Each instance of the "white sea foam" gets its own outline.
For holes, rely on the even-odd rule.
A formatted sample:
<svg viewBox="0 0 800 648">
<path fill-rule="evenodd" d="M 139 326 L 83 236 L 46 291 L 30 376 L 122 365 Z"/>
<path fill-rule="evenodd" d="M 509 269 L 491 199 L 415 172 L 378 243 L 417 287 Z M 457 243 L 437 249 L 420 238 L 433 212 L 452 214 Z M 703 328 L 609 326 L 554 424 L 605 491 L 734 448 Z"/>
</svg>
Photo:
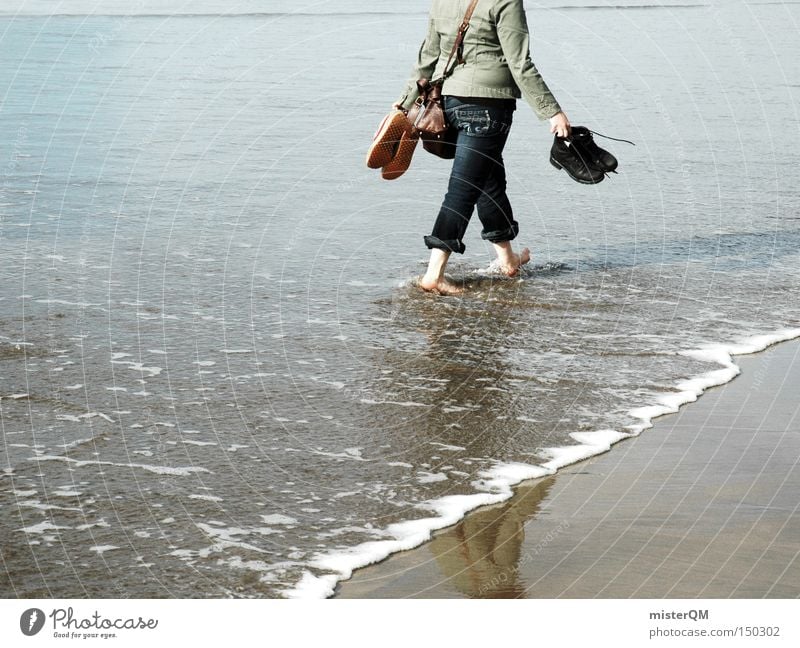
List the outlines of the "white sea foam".
<svg viewBox="0 0 800 648">
<path fill-rule="evenodd" d="M 70 527 L 57 525 L 45 520 L 36 525 L 31 526 L 20 529 L 20 531 L 29 534 L 43 534 L 49 532 L 49 531 L 70 529 Z"/>
<path fill-rule="evenodd" d="M 343 452 L 337 453 L 326 452 L 317 450 L 310 451 L 312 454 L 334 458 L 339 458 L 360 461 L 369 461 L 361 456 L 361 448 L 346 448 Z"/>
<path fill-rule="evenodd" d="M 473 411 L 480 408 L 476 406 L 444 406 L 441 410 L 445 413 L 456 413 L 468 411 Z"/>
<path fill-rule="evenodd" d="M 236 542 L 238 536 L 257 535 L 266 536 L 278 533 L 276 530 L 268 527 L 246 529 L 235 527 L 217 528 L 205 523 L 197 523 L 196 526 L 207 535 L 228 542 Z"/>
<path fill-rule="evenodd" d="M 155 366 L 151 367 L 144 366 L 144 364 L 140 362 L 130 362 L 126 364 L 128 364 L 130 369 L 136 371 L 144 373 L 148 373 L 151 377 L 159 375 L 163 370 L 163 368 Z"/>
<path fill-rule="evenodd" d="M 592 432 L 572 433 L 570 436 L 580 443 L 576 445 L 545 449 L 543 454 L 551 459 L 540 465 L 554 472 L 563 467 L 581 461 L 610 450 L 612 445 L 625 438 L 629 438 L 632 434 L 619 432 L 614 430 L 604 430 Z"/>
<path fill-rule="evenodd" d="M 331 499 L 340 499 L 348 497 L 352 497 L 360 494 L 360 491 L 349 491 L 345 492 L 341 492 L 334 495 L 329 498 Z"/>
<path fill-rule="evenodd" d="M 217 496 L 202 494 L 191 494 L 188 499 L 202 500 L 212 502 L 220 502 L 224 501 L 223 498 Z"/>
<path fill-rule="evenodd" d="M 724 367 L 678 382 L 674 391 L 659 397 L 657 403 L 632 409 L 628 414 L 641 422 L 630 427 L 630 431 L 602 430 L 591 432 L 577 432 L 570 435 L 578 444 L 569 446 L 545 449 L 543 453 L 549 460 L 539 465 L 518 463 L 500 464 L 481 472 L 472 484 L 478 492 L 474 494 L 447 496 L 417 505 L 417 509 L 433 511 L 436 516 L 389 525 L 385 531 L 376 530 L 377 535 L 385 535 L 391 538 L 365 542 L 349 549 L 317 554 L 310 562 L 311 567 L 331 573 L 318 575 L 306 570 L 294 586 L 281 592 L 287 598 L 320 598 L 332 596 L 339 581 L 350 578 L 354 570 L 380 561 L 394 553 L 414 548 L 430 539 L 433 531 L 453 525 L 476 507 L 504 502 L 513 496 L 513 486 L 525 481 L 553 474 L 561 468 L 607 451 L 617 442 L 635 435 L 652 426 L 652 419 L 665 414 L 676 412 L 681 405 L 694 401 L 708 388 L 726 383 L 736 377 L 740 371 L 732 356 L 759 352 L 774 344 L 800 337 L 800 329 L 784 329 L 771 334 L 754 336 L 735 344 L 710 346 L 678 353 L 703 361 L 717 363 Z"/>
<path fill-rule="evenodd" d="M 194 473 L 211 473 L 208 469 L 196 466 L 181 467 L 146 465 L 148 464 L 123 463 L 119 463 L 94 460 L 78 460 L 67 457 L 46 455 L 30 458 L 27 460 L 36 462 L 49 461 L 61 461 L 69 463 L 79 467 L 91 465 L 108 466 L 128 468 L 135 468 L 162 475 L 183 476 L 189 476 Z"/>
<path fill-rule="evenodd" d="M 279 514 L 273 514 L 271 515 L 264 515 L 260 516 L 264 523 L 268 524 L 281 525 L 290 525 L 297 524 L 297 519 L 285 515 Z"/>
<path fill-rule="evenodd" d="M 339 581 L 344 578 L 336 575 L 327 575 L 317 576 L 306 570 L 299 581 L 292 589 L 283 591 L 284 595 L 290 598 L 298 598 L 315 599 L 326 598 L 332 596 Z"/>
<path fill-rule="evenodd" d="M 101 545 L 97 546 L 89 547 L 89 550 L 98 554 L 102 554 L 106 552 L 119 549 L 120 547 L 112 545 Z"/>
<path fill-rule="evenodd" d="M 58 415 L 54 418 L 58 421 L 80 422 L 81 419 L 77 416 L 73 415 Z"/>
<path fill-rule="evenodd" d="M 83 524 L 76 527 L 75 526 L 76 530 L 88 530 L 94 528 L 110 528 L 110 525 L 103 519 L 101 519 L 96 522 Z"/>
<path fill-rule="evenodd" d="M 417 472 L 417 482 L 422 484 L 429 483 L 433 483 L 447 480 L 448 476 L 443 473 L 432 473 L 423 471 Z"/>
<path fill-rule="evenodd" d="M 240 449 L 246 449 L 250 447 L 247 445 L 235 444 L 231 444 L 226 450 L 227 452 L 231 452 L 232 453 L 236 452 Z"/>
<path fill-rule="evenodd" d="M 248 543 L 238 540 L 238 536 L 256 534 L 264 536 L 278 532 L 269 528 L 252 529 L 230 528 L 216 528 L 206 523 L 197 523 L 196 526 L 208 537 L 214 541 L 210 546 L 198 550 L 180 549 L 173 551 L 169 555 L 190 560 L 197 557 L 206 558 L 213 553 L 219 553 L 228 548 L 237 548 L 260 553 L 268 553 L 267 551 Z"/>
<path fill-rule="evenodd" d="M 360 402 L 366 404 L 388 404 L 401 406 L 406 407 L 430 407 L 433 405 L 411 401 L 405 401 L 401 402 L 395 401 L 378 401 L 371 399 L 360 399 Z"/>
<path fill-rule="evenodd" d="M 227 560 L 220 560 L 218 564 L 223 564 L 232 569 L 240 569 L 252 571 L 269 573 L 274 567 L 263 561 L 253 560 L 243 560 L 240 556 L 235 556 Z M 268 574 L 259 579 L 263 582 L 269 582 L 272 580 Z"/>
<path fill-rule="evenodd" d="M 359 280 L 353 280 L 346 282 L 346 285 L 354 287 L 377 287 L 381 285 L 374 283 L 369 283 Z"/>
<path fill-rule="evenodd" d="M 64 489 L 60 490 L 56 490 L 52 492 L 52 496 L 63 497 L 78 497 L 83 493 L 73 490 Z"/>
<path fill-rule="evenodd" d="M 77 302 L 72 302 L 64 300 L 58 299 L 38 299 L 34 302 L 45 304 L 52 304 L 68 306 L 76 306 L 82 308 L 98 307 L 103 306 L 99 303 Z"/>
<path fill-rule="evenodd" d="M 81 508 L 71 507 L 66 507 L 50 504 L 43 504 L 40 500 L 36 499 L 37 500 L 27 500 L 16 503 L 19 508 L 31 508 L 43 511 L 57 510 L 70 511 L 81 511 Z"/>
<path fill-rule="evenodd" d="M 467 449 L 461 446 L 451 445 L 435 442 L 431 442 L 428 444 L 436 446 L 444 450 L 455 451 L 464 451 Z"/>
<path fill-rule="evenodd" d="M 719 344 L 678 352 L 681 355 L 701 361 L 722 365 L 723 369 L 716 369 L 694 377 L 678 382 L 675 391 L 661 396 L 657 399 L 657 403 L 629 410 L 629 416 L 640 420 L 640 423 L 628 427 L 634 436 L 653 426 L 653 419 L 671 413 L 675 413 L 684 404 L 695 401 L 707 389 L 725 384 L 739 375 L 740 369 L 733 360 L 733 356 L 757 353 L 777 343 L 800 337 L 800 328 L 778 330 L 773 333 L 752 336 L 733 344 Z"/>
<path fill-rule="evenodd" d="M 550 472 L 540 467 L 520 464 L 503 464 L 482 473 L 483 479 L 475 485 L 478 490 L 487 491 L 469 495 L 458 495 L 448 496 L 418 505 L 418 509 L 432 511 L 436 516 L 393 524 L 384 531 L 374 530 L 378 535 L 389 535 L 392 539 L 369 541 L 356 546 L 348 550 L 317 555 L 311 562 L 311 566 L 338 574 L 315 575 L 307 570 L 295 587 L 282 591 L 285 596 L 291 598 L 301 598 L 315 596 L 331 596 L 338 581 L 349 578 L 355 569 L 380 561 L 394 553 L 416 547 L 430 539 L 433 531 L 453 525 L 463 518 L 466 513 L 481 506 L 499 503 L 513 496 L 512 486 L 524 480 L 539 477 Z"/>
</svg>

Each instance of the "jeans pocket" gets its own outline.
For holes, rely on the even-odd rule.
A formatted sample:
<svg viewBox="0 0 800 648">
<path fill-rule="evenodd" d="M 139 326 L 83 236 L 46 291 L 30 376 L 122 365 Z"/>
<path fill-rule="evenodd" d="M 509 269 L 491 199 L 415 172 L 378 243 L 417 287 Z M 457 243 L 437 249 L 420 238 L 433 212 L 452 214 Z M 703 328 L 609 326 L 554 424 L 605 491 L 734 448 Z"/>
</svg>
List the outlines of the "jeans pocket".
<svg viewBox="0 0 800 648">
<path fill-rule="evenodd" d="M 503 111 L 494 111 L 488 108 L 480 106 L 470 106 L 468 107 L 458 107 L 454 109 L 454 115 L 453 124 L 460 130 L 468 134 L 475 136 L 492 136 L 507 132 L 510 126 L 509 120 L 505 119 L 505 114 L 496 114 Z"/>
<path fill-rule="evenodd" d="M 472 135 L 488 135 L 492 127 L 492 121 L 489 109 L 474 107 L 465 108 L 455 108 L 455 124 L 458 129 Z"/>
</svg>

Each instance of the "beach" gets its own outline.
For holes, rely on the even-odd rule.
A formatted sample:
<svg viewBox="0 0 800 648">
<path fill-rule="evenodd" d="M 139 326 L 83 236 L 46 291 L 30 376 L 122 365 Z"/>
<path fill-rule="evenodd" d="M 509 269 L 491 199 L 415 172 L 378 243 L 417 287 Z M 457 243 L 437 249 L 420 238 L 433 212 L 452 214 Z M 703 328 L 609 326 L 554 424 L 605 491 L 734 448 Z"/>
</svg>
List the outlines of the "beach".
<svg viewBox="0 0 800 648">
<path fill-rule="evenodd" d="M 0 598 L 325 598 L 356 571 L 339 595 L 462 595 L 501 596 L 676 595 L 692 591 L 778 596 L 791 590 L 793 561 L 783 577 L 765 569 L 796 527 L 751 530 L 740 547 L 724 545 L 751 521 L 779 513 L 794 474 L 763 460 L 789 461 L 798 454 L 786 426 L 768 424 L 756 437 L 733 434 L 779 386 L 761 377 L 762 401 L 720 405 L 699 422 L 691 418 L 750 379 L 746 372 L 728 387 L 698 395 L 736 375 L 730 356 L 800 336 L 800 152 L 796 144 L 800 98 L 797 38 L 800 4 L 549 0 L 527 6 L 533 60 L 574 125 L 587 126 L 619 161 L 617 172 L 596 185 L 580 185 L 548 162 L 554 135 L 521 98 L 503 155 L 509 195 L 520 233 L 513 245 L 531 248 L 533 258 L 514 279 L 492 271 L 494 253 L 475 217 L 447 272 L 467 289 L 460 297 L 438 299 L 416 287 L 430 253 L 425 244 L 447 189 L 451 164 L 418 148 L 407 174 L 388 183 L 364 162 L 374 131 L 406 83 L 428 23 L 429 0 L 378 7 L 369 1 L 169 2 L 7 2 L 0 11 L 0 120 L 0 484 Z M 413 561 L 407 576 L 370 582 L 368 566 L 394 554 L 379 570 Z M 793 341 L 761 356 L 735 356 L 743 365 L 790 352 Z M 752 573 L 731 575 L 753 545 Z M 785 489 L 750 474 L 764 466 L 764 479 L 787 479 Z M 626 500 L 609 488 L 633 485 Z M 718 512 L 724 504 L 739 505 L 734 516 Z M 719 552 L 735 559 L 709 566 Z M 754 583 L 769 572 L 773 588 Z"/>
<path fill-rule="evenodd" d="M 759 354 L 735 358 L 743 373 L 727 385 L 708 391 L 695 403 L 684 406 L 679 413 L 657 419 L 653 428 L 615 446 L 610 452 L 562 469 L 556 476 L 525 483 L 508 503 L 475 511 L 457 525 L 437 533 L 432 542 L 359 571 L 339 587 L 338 598 L 629 598 L 797 598 L 800 594 L 800 524 L 796 494 L 800 485 L 800 406 L 796 397 L 800 376 L 800 341 L 781 343 Z"/>
</svg>

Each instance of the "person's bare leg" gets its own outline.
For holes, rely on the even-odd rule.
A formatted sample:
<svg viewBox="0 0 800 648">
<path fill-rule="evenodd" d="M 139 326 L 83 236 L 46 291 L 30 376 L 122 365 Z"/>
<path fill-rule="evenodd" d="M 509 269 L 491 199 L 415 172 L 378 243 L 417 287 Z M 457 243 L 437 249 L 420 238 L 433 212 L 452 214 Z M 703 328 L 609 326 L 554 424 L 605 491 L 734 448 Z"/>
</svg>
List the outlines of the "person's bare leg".
<svg viewBox="0 0 800 648">
<path fill-rule="evenodd" d="M 432 292 L 442 295 L 455 295 L 463 293 L 464 289 L 447 280 L 444 276 L 444 272 L 450 255 L 449 251 L 433 248 L 426 273 L 419 279 L 418 284 L 423 291 Z"/>
<path fill-rule="evenodd" d="M 530 261 L 530 252 L 528 248 L 524 248 L 519 255 L 514 253 L 510 241 L 505 241 L 498 243 L 493 243 L 494 248 L 500 263 L 500 270 L 510 278 L 518 274 L 519 268 Z"/>
</svg>

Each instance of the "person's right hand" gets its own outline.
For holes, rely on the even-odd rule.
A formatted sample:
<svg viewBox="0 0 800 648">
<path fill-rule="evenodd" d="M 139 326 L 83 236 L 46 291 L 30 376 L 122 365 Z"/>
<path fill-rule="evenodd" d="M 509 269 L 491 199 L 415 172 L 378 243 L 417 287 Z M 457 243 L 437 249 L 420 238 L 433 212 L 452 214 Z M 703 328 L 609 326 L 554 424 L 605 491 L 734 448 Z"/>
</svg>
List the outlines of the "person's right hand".
<svg viewBox="0 0 800 648">
<path fill-rule="evenodd" d="M 561 111 L 549 119 L 550 125 L 550 132 L 555 134 L 559 137 L 563 138 L 569 136 L 571 129 L 570 123 L 565 113 Z"/>
</svg>

